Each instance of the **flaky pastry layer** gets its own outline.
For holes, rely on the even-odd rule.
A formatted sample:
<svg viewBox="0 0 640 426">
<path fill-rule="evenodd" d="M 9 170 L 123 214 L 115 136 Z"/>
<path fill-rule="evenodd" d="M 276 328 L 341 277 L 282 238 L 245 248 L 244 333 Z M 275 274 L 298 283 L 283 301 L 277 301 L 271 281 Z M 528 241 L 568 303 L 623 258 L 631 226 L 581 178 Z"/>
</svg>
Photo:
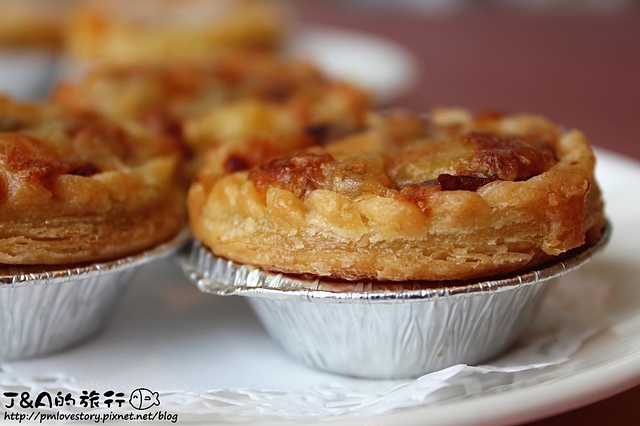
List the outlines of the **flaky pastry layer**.
<svg viewBox="0 0 640 426">
<path fill-rule="evenodd" d="M 540 116 L 485 113 L 474 116 L 462 109 L 437 109 L 426 119 L 398 111 L 384 116 L 372 115 L 368 130 L 300 153 L 268 162 L 255 168 L 218 177 L 202 174 L 189 191 L 188 204 L 191 226 L 195 237 L 203 241 L 216 255 L 269 270 L 353 280 L 362 279 L 401 281 L 416 280 L 462 280 L 507 274 L 537 265 L 599 238 L 605 222 L 601 197 L 594 175 L 595 158 L 587 139 L 579 130 L 563 131 Z"/>
<path fill-rule="evenodd" d="M 185 221 L 184 190 L 177 184 L 176 173 L 180 159 L 180 149 L 170 142 L 135 136 L 112 124 L 92 115 L 72 113 L 50 104 L 22 104 L 0 97 L 0 264 L 65 264 L 102 260 L 136 253 L 167 240 L 183 227 Z"/>
</svg>

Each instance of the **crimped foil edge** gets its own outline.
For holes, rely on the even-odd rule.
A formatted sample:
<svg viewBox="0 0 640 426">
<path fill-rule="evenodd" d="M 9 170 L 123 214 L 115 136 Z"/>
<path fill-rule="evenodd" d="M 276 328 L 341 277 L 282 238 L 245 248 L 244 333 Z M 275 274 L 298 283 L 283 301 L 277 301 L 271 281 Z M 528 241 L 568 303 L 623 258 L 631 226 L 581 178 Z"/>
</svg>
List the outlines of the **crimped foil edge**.
<svg viewBox="0 0 640 426">
<path fill-rule="evenodd" d="M 320 279 L 306 279 L 290 275 L 265 271 L 251 265 L 243 265 L 224 258 L 213 255 L 200 241 L 194 239 L 190 247 L 185 247 L 180 254 L 182 268 L 189 278 L 204 292 L 225 296 L 232 295 L 278 299 L 299 299 L 353 302 L 359 301 L 376 302 L 426 300 L 465 295 L 469 296 L 511 290 L 560 277 L 591 261 L 593 257 L 605 248 L 611 238 L 611 224 L 607 222 L 599 242 L 578 251 L 570 257 L 544 267 L 505 278 L 494 279 L 465 283 L 430 283 L 422 288 L 397 291 L 378 291 L 373 288 L 374 282 L 361 282 L 354 288 L 350 285 L 348 290 L 341 291 L 334 285 L 331 291 L 323 290 L 323 285 L 332 281 Z M 420 287 L 420 283 L 415 281 L 416 287 Z"/>
</svg>

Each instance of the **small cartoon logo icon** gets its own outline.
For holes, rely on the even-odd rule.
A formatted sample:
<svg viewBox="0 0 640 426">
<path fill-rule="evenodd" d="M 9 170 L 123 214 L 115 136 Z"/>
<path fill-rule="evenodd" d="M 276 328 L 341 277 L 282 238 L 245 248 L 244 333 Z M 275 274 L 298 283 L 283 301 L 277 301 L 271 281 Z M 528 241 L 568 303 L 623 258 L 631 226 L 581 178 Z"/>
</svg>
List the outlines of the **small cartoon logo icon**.
<svg viewBox="0 0 640 426">
<path fill-rule="evenodd" d="M 138 388 L 131 393 L 129 402 L 132 407 L 138 410 L 144 410 L 148 409 L 153 406 L 158 406 L 160 405 L 158 392 L 153 392 L 148 389 L 144 388 Z"/>
</svg>

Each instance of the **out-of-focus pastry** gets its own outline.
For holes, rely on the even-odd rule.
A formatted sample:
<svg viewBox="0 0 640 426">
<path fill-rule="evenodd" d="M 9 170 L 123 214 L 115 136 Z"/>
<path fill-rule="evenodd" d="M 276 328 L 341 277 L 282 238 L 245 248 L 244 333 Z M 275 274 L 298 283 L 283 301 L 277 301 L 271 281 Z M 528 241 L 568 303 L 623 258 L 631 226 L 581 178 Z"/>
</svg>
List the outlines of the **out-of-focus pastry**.
<svg viewBox="0 0 640 426">
<path fill-rule="evenodd" d="M 599 239 L 605 223 L 602 198 L 594 177 L 595 158 L 587 138 L 577 130 L 564 131 L 540 116 L 484 113 L 475 116 L 463 109 L 435 109 L 427 119 L 401 112 L 372 116 L 366 131 L 241 171 L 219 177 L 204 173 L 193 183 L 187 200 L 193 234 L 218 256 L 271 271 L 350 280 L 404 281 L 427 280 L 457 280 L 501 276 L 532 268 Z"/>
<path fill-rule="evenodd" d="M 18 47 L 38 47 L 59 48 L 63 45 L 65 28 L 67 20 L 74 7 L 78 4 L 78 0 L 0 0 L 0 45 Z"/>
<path fill-rule="evenodd" d="M 238 50 L 273 52 L 279 48 L 283 37 L 285 14 L 282 4 L 276 0 L 90 0 L 76 11 L 68 30 L 68 52 L 73 59 L 82 62 L 112 64 L 134 64 L 194 62 L 210 61 L 218 57 L 221 53 Z"/>
<path fill-rule="evenodd" d="M 232 170 L 244 169 L 275 156 L 323 142 L 330 136 L 361 129 L 369 104 L 369 95 L 356 86 L 327 77 L 311 63 L 298 60 L 286 60 L 259 54 L 229 54 L 212 65 L 177 64 L 169 66 L 114 67 L 95 69 L 76 83 L 61 84 L 54 92 L 53 100 L 80 110 L 92 110 L 156 134 L 172 137 L 183 142 L 186 150 L 193 154 L 198 164 L 205 155 L 217 159 L 217 173 Z"/>
<path fill-rule="evenodd" d="M 91 262 L 134 254 L 168 240 L 183 227 L 185 218 L 184 191 L 176 182 L 176 173 L 180 159 L 180 150 L 171 142 L 129 133 L 113 124 L 90 114 L 71 112 L 56 105 L 17 103 L 7 98 L 0 98 L 0 263 L 14 265 L 46 265 Z"/>
<path fill-rule="evenodd" d="M 0 0 L 0 92 L 21 99 L 42 99 L 48 95 L 54 80 L 58 56 L 63 46 L 66 22 L 70 13 L 79 0 Z"/>
</svg>

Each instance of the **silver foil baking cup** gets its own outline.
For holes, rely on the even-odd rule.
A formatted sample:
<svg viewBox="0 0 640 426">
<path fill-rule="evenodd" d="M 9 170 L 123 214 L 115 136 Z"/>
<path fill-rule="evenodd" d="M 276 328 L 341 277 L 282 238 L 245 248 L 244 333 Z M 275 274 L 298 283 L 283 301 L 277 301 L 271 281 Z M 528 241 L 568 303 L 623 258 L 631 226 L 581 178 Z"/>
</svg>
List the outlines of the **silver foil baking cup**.
<svg viewBox="0 0 640 426">
<path fill-rule="evenodd" d="M 116 260 L 71 267 L 56 267 L 5 265 L 0 269 L 0 361 L 9 361 L 37 357 L 64 349 L 89 337 L 103 326 L 133 275 L 137 267 L 175 252 L 190 239 L 190 232 L 186 228 L 170 240 L 144 252 Z"/>
<path fill-rule="evenodd" d="M 197 240 L 181 253 L 181 263 L 184 271 L 202 291 L 219 295 L 240 295 L 245 296 L 271 336 L 293 357 L 315 368 L 345 375 L 381 379 L 398 379 L 415 377 L 461 363 L 472 365 L 487 361 L 509 348 L 530 324 L 540 305 L 549 284 L 555 279 L 589 262 L 595 254 L 605 247 L 610 237 L 610 226 L 608 226 L 598 244 L 574 252 L 563 260 L 532 271 L 505 278 L 474 282 L 356 283 L 304 278 L 265 271 L 248 265 L 241 265 L 214 255 Z"/>
</svg>

